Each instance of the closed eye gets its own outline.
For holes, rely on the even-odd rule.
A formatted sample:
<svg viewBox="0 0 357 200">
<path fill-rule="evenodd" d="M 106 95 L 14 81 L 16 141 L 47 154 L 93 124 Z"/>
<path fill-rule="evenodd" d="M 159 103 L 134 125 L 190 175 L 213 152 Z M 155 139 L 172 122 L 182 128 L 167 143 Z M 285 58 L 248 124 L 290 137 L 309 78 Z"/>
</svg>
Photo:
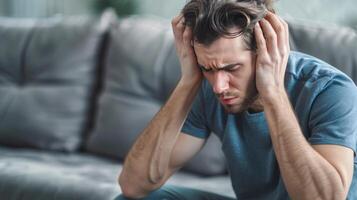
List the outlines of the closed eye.
<svg viewBox="0 0 357 200">
<path fill-rule="evenodd" d="M 215 69 L 209 68 L 203 67 L 205 66 L 199 65 L 199 66 L 202 72 L 212 72 L 213 70 L 217 71 L 218 70 L 223 70 L 228 72 L 232 72 L 236 70 L 241 67 L 241 64 L 239 63 L 235 63 L 237 64 L 232 64 L 225 66 L 222 68 Z"/>
<path fill-rule="evenodd" d="M 202 72 L 209 72 L 213 70 L 210 68 L 205 68 L 204 66 L 200 65 L 199 66 Z"/>
<path fill-rule="evenodd" d="M 241 66 L 239 65 L 230 65 L 232 66 L 228 66 L 223 69 L 226 71 L 232 72 L 236 70 Z"/>
</svg>

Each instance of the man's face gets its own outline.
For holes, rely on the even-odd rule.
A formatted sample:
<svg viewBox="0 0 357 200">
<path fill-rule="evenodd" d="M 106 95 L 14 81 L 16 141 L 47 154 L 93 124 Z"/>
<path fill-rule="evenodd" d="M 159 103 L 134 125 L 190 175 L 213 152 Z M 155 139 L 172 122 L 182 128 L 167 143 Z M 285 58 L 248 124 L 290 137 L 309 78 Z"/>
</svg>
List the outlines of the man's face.
<svg viewBox="0 0 357 200">
<path fill-rule="evenodd" d="M 207 46 L 194 42 L 194 48 L 199 66 L 202 68 L 203 74 L 212 86 L 214 92 L 219 100 L 228 113 L 237 113 L 246 110 L 254 101 L 257 95 L 257 91 L 255 85 L 255 63 L 256 57 L 254 52 L 247 49 L 244 44 L 242 36 L 234 38 L 224 38 L 222 37 L 212 43 L 211 45 Z"/>
</svg>

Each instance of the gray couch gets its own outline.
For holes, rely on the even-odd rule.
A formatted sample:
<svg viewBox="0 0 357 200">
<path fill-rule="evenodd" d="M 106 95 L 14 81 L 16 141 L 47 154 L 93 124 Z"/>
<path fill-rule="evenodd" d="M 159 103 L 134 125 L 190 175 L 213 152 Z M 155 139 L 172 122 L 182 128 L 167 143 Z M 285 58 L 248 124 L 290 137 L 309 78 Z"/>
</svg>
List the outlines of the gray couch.
<svg viewBox="0 0 357 200">
<path fill-rule="evenodd" d="M 1 40 L 0 57 L 0 199 L 11 200 L 41 200 L 56 199 L 61 200 L 82 199 L 105 200 L 113 199 L 121 193 L 117 183 L 117 177 L 121 169 L 121 164 L 133 141 L 169 96 L 180 75 L 180 70 L 174 47 L 169 21 L 152 17 L 135 16 L 118 20 L 113 13 L 107 12 L 97 19 L 78 17 L 55 17 L 48 19 L 20 19 L 0 18 L 0 36 Z M 339 68 L 357 81 L 357 36 L 355 30 L 345 27 L 338 27 L 304 23 L 289 19 L 292 49 L 308 53 L 324 60 Z M 202 151 L 179 172 L 169 179 L 168 183 L 211 191 L 227 195 L 234 196 L 226 169 L 224 157 L 220 150 L 220 141 L 212 135 Z"/>
</svg>

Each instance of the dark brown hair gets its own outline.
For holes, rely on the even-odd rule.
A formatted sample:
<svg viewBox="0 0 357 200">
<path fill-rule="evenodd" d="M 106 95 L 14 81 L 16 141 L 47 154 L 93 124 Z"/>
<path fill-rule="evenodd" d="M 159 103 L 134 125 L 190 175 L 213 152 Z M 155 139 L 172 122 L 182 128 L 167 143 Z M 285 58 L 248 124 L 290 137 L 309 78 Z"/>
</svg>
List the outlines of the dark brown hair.
<svg viewBox="0 0 357 200">
<path fill-rule="evenodd" d="M 264 17 L 268 10 L 274 12 L 272 5 L 273 4 L 272 0 L 190 0 L 184 7 L 182 11 L 184 16 L 186 25 L 192 28 L 194 39 L 199 43 L 208 46 L 220 37 L 224 37 L 233 38 L 242 35 L 247 48 L 254 51 L 256 47 L 255 39 L 253 34 L 254 26 L 258 21 Z M 239 29 L 238 31 L 231 31 L 235 27 Z"/>
</svg>

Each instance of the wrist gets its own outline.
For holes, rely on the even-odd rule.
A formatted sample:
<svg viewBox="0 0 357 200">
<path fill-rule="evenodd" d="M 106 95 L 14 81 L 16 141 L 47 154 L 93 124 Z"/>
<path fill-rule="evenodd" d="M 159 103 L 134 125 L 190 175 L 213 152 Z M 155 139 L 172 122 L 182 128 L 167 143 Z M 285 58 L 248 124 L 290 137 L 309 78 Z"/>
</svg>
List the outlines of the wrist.
<svg viewBox="0 0 357 200">
<path fill-rule="evenodd" d="M 270 89 L 265 92 L 266 93 L 260 94 L 260 95 L 262 102 L 262 103 L 264 107 L 277 105 L 281 105 L 286 103 L 287 102 L 291 103 L 285 90 L 286 89 L 281 88 L 279 89 Z"/>
<path fill-rule="evenodd" d="M 193 77 L 182 76 L 179 81 L 180 86 L 181 85 L 185 85 L 190 86 L 200 85 L 203 78 L 202 79 L 202 75 L 198 75 L 200 76 L 191 76 Z"/>
</svg>

